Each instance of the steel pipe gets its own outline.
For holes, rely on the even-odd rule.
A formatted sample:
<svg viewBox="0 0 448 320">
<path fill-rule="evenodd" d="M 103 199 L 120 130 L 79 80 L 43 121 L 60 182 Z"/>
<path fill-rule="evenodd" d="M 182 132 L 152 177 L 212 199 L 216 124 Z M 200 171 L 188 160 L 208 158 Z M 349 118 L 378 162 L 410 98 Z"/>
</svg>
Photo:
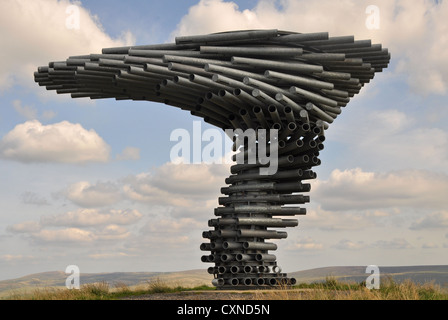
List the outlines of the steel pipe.
<svg viewBox="0 0 448 320">
<path fill-rule="evenodd" d="M 253 97 L 254 97 L 260 101 L 263 105 L 274 105 L 280 107 L 282 107 L 282 104 L 281 104 L 273 98 L 267 94 L 263 91 L 258 89 L 254 89 L 251 93 Z"/>
<path fill-rule="evenodd" d="M 250 217 L 240 217 L 235 219 L 231 218 L 225 218 L 217 219 L 217 225 L 233 225 L 235 224 L 243 226 L 250 225 L 256 226 L 275 227 L 294 227 L 298 225 L 298 220 L 294 219 L 266 218 Z M 242 248 L 239 245 L 238 248 Z M 229 243 L 226 244 L 229 245 Z"/>
<path fill-rule="evenodd" d="M 283 205 L 284 204 L 303 204 L 309 202 L 309 196 L 299 195 L 271 194 L 273 195 L 245 196 L 239 196 L 219 197 L 219 204 L 224 205 L 232 203 L 244 203 L 248 202 L 267 203 L 267 202 L 271 203 L 275 203 Z M 315 179 L 315 176 L 308 178 L 311 179 Z"/>
<path fill-rule="evenodd" d="M 279 79 L 286 83 L 292 83 L 299 86 L 303 86 L 320 89 L 326 89 L 330 90 L 334 88 L 334 84 L 329 82 L 319 80 L 307 77 L 288 74 L 270 70 L 266 70 L 264 74 L 267 78 Z"/>
<path fill-rule="evenodd" d="M 259 253 L 258 255 L 257 253 L 255 257 L 257 261 L 274 261 L 276 260 L 276 256 L 271 254 L 263 254 Z"/>
<path fill-rule="evenodd" d="M 284 216 L 305 215 L 307 209 L 299 207 L 286 207 L 266 205 L 262 206 L 248 205 L 242 205 L 234 208 L 230 207 L 222 208 L 215 208 L 215 215 L 219 216 L 224 215 L 235 213 L 235 214 L 244 213 L 254 213 L 276 215 Z M 229 236 L 235 235 L 229 231 L 224 232 L 228 232 Z M 300 190 L 295 189 L 291 192 L 299 192 Z M 224 230 L 220 230 L 220 232 Z"/>
<path fill-rule="evenodd" d="M 287 238 L 287 234 L 286 232 L 282 232 L 271 230 L 260 230 L 244 229 L 240 229 L 242 230 L 238 230 L 238 237 L 241 238 L 252 238 L 273 239 L 280 239 Z M 249 256 L 251 260 L 253 257 Z M 240 260 L 238 261 L 242 261 L 244 260 Z"/>
<path fill-rule="evenodd" d="M 268 39 L 277 37 L 278 33 L 277 29 L 272 29 L 268 30 L 260 30 L 246 31 L 228 32 L 218 33 L 207 35 L 186 36 L 176 37 L 175 40 L 176 44 L 185 44 L 187 43 L 202 44 L 218 42 L 230 42 L 246 40 L 252 41 L 257 40 Z"/>
<path fill-rule="evenodd" d="M 323 72 L 323 66 L 312 65 L 297 63 L 291 63 L 276 61 L 269 60 L 240 57 L 235 56 L 230 59 L 233 64 L 240 64 L 264 68 L 264 70 L 268 69 L 281 70 L 286 70 L 290 72 L 293 71 L 295 72 L 308 74 L 313 73 L 319 73 Z"/>
<path fill-rule="evenodd" d="M 211 54 L 220 54 L 228 56 L 240 55 L 243 56 L 263 56 L 286 57 L 293 57 L 300 56 L 304 53 L 302 48 L 269 47 L 262 48 L 258 47 L 234 47 L 212 46 L 200 46 L 200 53 Z"/>
<path fill-rule="evenodd" d="M 273 243 L 257 242 L 244 242 L 243 245 L 244 249 L 253 250 L 277 250 L 277 245 Z"/>
</svg>

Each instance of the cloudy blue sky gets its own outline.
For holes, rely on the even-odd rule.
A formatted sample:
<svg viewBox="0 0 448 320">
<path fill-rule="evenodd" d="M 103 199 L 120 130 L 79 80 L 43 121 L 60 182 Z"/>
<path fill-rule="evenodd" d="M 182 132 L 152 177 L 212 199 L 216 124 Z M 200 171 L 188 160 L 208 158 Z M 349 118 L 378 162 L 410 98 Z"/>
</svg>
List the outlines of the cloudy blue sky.
<svg viewBox="0 0 448 320">
<path fill-rule="evenodd" d="M 440 1 L 285 0 L 281 1 L 249 0 L 245 1 L 199 0 L 180 1 L 50 0 L 1 0 L 0 5 L 1 72 L 0 77 L 0 280 L 43 271 L 64 270 L 69 265 L 78 265 L 82 272 L 141 271 L 171 271 L 206 268 L 200 261 L 201 235 L 213 213 L 225 177 L 229 175 L 229 165 L 191 164 L 174 164 L 170 162 L 171 132 L 179 128 L 192 130 L 194 118 L 189 114 L 171 107 L 148 102 L 76 99 L 46 91 L 33 82 L 33 72 L 40 66 L 75 55 L 97 53 L 106 47 L 170 42 L 177 36 L 243 29 L 273 28 L 298 32 L 329 32 L 331 36 L 354 35 L 357 40 L 370 39 L 387 47 L 392 54 L 391 66 L 379 75 L 352 101 L 329 129 L 316 181 L 312 182 L 311 203 L 307 205 L 308 215 L 299 218 L 299 227 L 289 230 L 289 238 L 279 241 L 278 263 L 287 272 L 317 267 L 341 265 L 415 265 L 448 264 L 448 24 L 448 3 Z M 367 28 L 368 5 L 375 5 L 379 10 L 379 29 Z M 79 10 L 79 28 L 69 27 L 73 12 L 66 9 L 73 5 Z M 203 130 L 211 127 L 202 123 Z"/>
</svg>

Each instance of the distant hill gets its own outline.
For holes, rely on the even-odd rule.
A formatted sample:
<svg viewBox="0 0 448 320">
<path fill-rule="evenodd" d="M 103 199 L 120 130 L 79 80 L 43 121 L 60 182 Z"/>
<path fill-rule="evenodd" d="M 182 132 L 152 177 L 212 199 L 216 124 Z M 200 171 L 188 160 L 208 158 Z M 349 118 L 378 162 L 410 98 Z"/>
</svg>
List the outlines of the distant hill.
<svg viewBox="0 0 448 320">
<path fill-rule="evenodd" d="M 124 284 L 129 287 L 145 285 L 152 281 L 162 281 L 166 283 L 177 285 L 181 285 L 185 287 L 192 287 L 207 284 L 211 285 L 212 275 L 208 274 L 206 270 L 191 270 L 179 272 L 124 272 L 102 273 L 81 273 L 80 280 L 81 285 L 90 283 L 107 282 L 111 288 Z M 0 298 L 16 293 L 19 294 L 25 292 L 30 293 L 36 289 L 52 287 L 58 288 L 65 288 L 68 275 L 61 271 L 54 271 L 28 275 L 15 279 L 0 281 Z"/>
<path fill-rule="evenodd" d="M 107 282 L 111 288 L 123 284 L 130 287 L 148 284 L 148 282 L 158 280 L 176 285 L 180 285 L 186 287 L 192 287 L 205 284 L 210 285 L 213 277 L 203 269 L 178 272 L 125 272 L 103 273 L 82 273 L 80 277 L 81 285 L 90 283 L 101 282 Z M 444 288 L 448 288 L 448 265 L 440 265 L 436 266 L 412 266 L 380 267 L 381 281 L 386 277 L 390 277 L 398 282 L 409 279 L 416 283 L 424 283 L 431 282 Z M 9 296 L 14 293 L 32 292 L 37 289 L 47 287 L 59 287 L 64 288 L 67 276 L 64 272 L 58 271 L 28 275 L 20 278 L 0 281 L 0 298 Z M 331 277 L 341 281 L 359 283 L 366 280 L 369 274 L 365 273 L 367 266 L 350 266 L 342 267 L 326 267 L 288 273 L 288 276 L 296 278 L 297 283 L 308 283 L 324 281 L 327 277 Z"/>
</svg>

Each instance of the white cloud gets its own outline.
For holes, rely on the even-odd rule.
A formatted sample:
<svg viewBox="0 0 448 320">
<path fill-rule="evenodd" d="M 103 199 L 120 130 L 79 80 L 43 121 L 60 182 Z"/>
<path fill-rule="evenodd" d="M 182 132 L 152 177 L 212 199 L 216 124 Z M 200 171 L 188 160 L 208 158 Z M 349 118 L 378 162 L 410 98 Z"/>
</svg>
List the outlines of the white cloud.
<svg viewBox="0 0 448 320">
<path fill-rule="evenodd" d="M 11 131 L 4 136 L 0 142 L 0 157 L 3 158 L 27 163 L 34 162 L 52 162 L 77 164 L 91 162 L 106 162 L 109 158 L 110 148 L 98 134 L 93 130 L 86 130 L 79 124 L 75 124 L 65 121 L 56 124 L 44 125 L 37 120 L 33 120 L 18 125 Z"/>
<path fill-rule="evenodd" d="M 306 237 L 308 238 L 303 238 L 299 239 L 293 243 L 293 244 L 288 247 L 289 250 L 312 251 L 321 250 L 324 248 L 323 244 L 317 242 L 313 239 L 310 237 Z"/>
<path fill-rule="evenodd" d="M 228 167 L 224 165 L 212 164 L 186 164 L 182 163 L 176 164 L 170 162 L 154 168 L 150 171 L 128 176 L 115 182 L 98 182 L 94 184 L 87 181 L 82 181 L 72 184 L 65 190 L 61 192 L 67 199 L 80 206 L 90 208 L 112 205 L 122 200 L 129 200 L 165 207 L 172 211 L 179 210 L 184 213 L 188 207 L 197 212 L 205 207 L 211 210 L 217 205 L 217 199 L 220 194 L 220 188 L 226 185 L 224 181 L 229 174 Z"/>
<path fill-rule="evenodd" d="M 181 234 L 170 234 L 169 236 L 159 233 L 148 233 L 146 234 L 142 234 L 137 237 L 135 237 L 126 242 L 126 248 L 140 255 L 147 255 L 149 252 L 151 257 L 154 257 L 162 255 L 170 256 L 172 258 L 186 252 L 193 252 L 198 253 L 195 247 L 199 242 L 194 242 L 191 237 Z M 174 258 L 173 264 L 179 264 L 180 262 L 178 258 Z"/>
<path fill-rule="evenodd" d="M 22 106 L 22 102 L 19 100 L 14 100 L 13 102 L 13 106 L 16 112 L 20 114 L 22 116 L 29 120 L 36 119 L 37 115 L 37 111 L 34 107 L 30 106 Z"/>
<path fill-rule="evenodd" d="M 111 241 L 122 240 L 128 238 L 131 234 L 128 230 L 128 229 L 122 226 L 114 225 L 109 225 L 99 230 L 96 234 L 96 236 L 98 240 L 113 240 Z"/>
<path fill-rule="evenodd" d="M 137 210 L 111 210 L 103 212 L 96 209 L 78 209 L 78 210 L 50 216 L 43 216 L 41 219 L 41 225 L 45 226 L 76 227 L 80 228 L 85 227 L 113 225 L 129 225 L 138 222 L 144 216 Z"/>
<path fill-rule="evenodd" d="M 366 172 L 359 168 L 341 171 L 337 169 L 332 172 L 328 180 L 317 180 L 313 185 L 313 197 L 319 200 L 323 209 L 339 211 L 344 210 L 357 210 L 387 208 L 402 207 L 416 207 L 426 209 L 446 208 L 448 204 L 446 196 L 448 193 L 448 176 L 444 174 L 433 173 L 428 171 L 418 170 L 403 170 L 384 173 Z"/>
<path fill-rule="evenodd" d="M 56 115 L 56 112 L 55 112 L 51 110 L 46 110 L 42 112 L 41 118 L 45 120 L 49 120 L 53 119 Z"/>
<path fill-rule="evenodd" d="M 182 207 L 199 206 L 197 201 L 202 201 L 206 202 L 211 199 L 216 200 L 219 195 L 220 188 L 224 186 L 224 178 L 229 175 L 227 166 L 210 164 L 181 164 L 167 163 L 162 166 L 157 168 L 151 172 L 127 177 L 123 181 L 123 190 L 126 196 L 132 200 L 154 204 L 169 205 Z"/>
<path fill-rule="evenodd" d="M 307 208 L 307 215 L 301 220 L 301 224 L 306 228 L 315 228 L 327 231 L 347 231 L 360 230 L 377 225 L 380 221 L 373 217 L 370 211 L 358 211 L 360 210 L 352 211 L 348 210 L 343 212 L 323 209 L 319 204 L 316 208 Z M 312 198 L 311 202 L 316 203 L 319 201 L 324 202 L 316 196 Z"/>
<path fill-rule="evenodd" d="M 116 156 L 117 160 L 121 161 L 128 160 L 139 160 L 140 158 L 140 150 L 139 148 L 131 147 L 127 147 L 121 152 L 123 153 L 119 154 Z"/>
<path fill-rule="evenodd" d="M 120 191 L 118 187 L 114 184 L 110 182 L 98 182 L 97 184 L 93 185 L 86 181 L 81 181 L 69 186 L 64 192 L 65 197 L 74 203 L 80 206 L 85 207 L 100 207 L 114 204 L 121 200 L 122 196 Z"/>
<path fill-rule="evenodd" d="M 329 139 L 333 141 L 343 141 L 348 148 L 349 158 L 362 159 L 365 165 L 375 167 L 404 168 L 423 168 L 430 167 L 434 170 L 444 170 L 448 165 L 448 133 L 442 129 L 428 126 L 428 123 L 419 118 L 415 118 L 408 113 L 392 109 L 386 110 L 365 111 L 362 115 L 357 110 L 353 110 L 358 117 L 352 114 L 349 122 L 343 126 L 335 126 Z M 359 125 L 360 117 L 365 119 L 362 126 Z M 419 115 L 426 111 L 421 109 Z M 356 134 L 352 131 L 356 127 Z"/>
<path fill-rule="evenodd" d="M 357 242 L 350 240 L 346 239 L 342 239 L 344 240 L 341 240 L 333 246 L 334 248 L 344 250 L 357 250 L 366 248 L 366 244 L 362 241 L 357 241 Z"/>
<path fill-rule="evenodd" d="M 55 117 L 56 113 L 51 110 L 47 110 L 43 111 L 39 116 L 37 109 L 33 106 L 26 105 L 22 105 L 22 101 L 20 100 L 14 100 L 12 104 L 15 111 L 20 115 L 28 120 L 32 120 L 40 118 L 39 117 L 45 120 L 49 120 Z"/>
<path fill-rule="evenodd" d="M 54 245 L 66 244 L 77 245 L 83 245 L 105 241 L 111 243 L 128 239 L 132 235 L 127 226 L 133 225 L 139 222 L 143 216 L 138 210 L 110 210 L 105 212 L 101 212 L 95 209 L 78 209 L 80 210 L 63 213 L 56 215 L 42 216 L 39 221 L 27 221 L 15 224 L 7 227 L 7 231 L 17 234 L 21 234 L 25 236 L 33 243 L 44 243 Z"/>
<path fill-rule="evenodd" d="M 6 262 L 10 263 L 19 262 L 21 263 L 32 260 L 35 258 L 33 256 L 17 255 L 6 254 L 1 256 L 0 257 L 0 262 Z"/>
<path fill-rule="evenodd" d="M 45 65 L 49 62 L 64 60 L 70 56 L 93 53 L 101 53 L 101 48 L 119 46 L 135 42 L 130 32 L 124 32 L 120 39 L 112 39 L 105 33 L 96 16 L 92 16 L 89 11 L 82 7 L 81 2 L 64 0 L 1 0 L 0 5 L 0 37 L 2 41 L 2 58 L 0 65 L 2 72 L 0 76 L 0 91 L 7 89 L 16 84 L 20 84 L 39 88 L 33 81 L 33 72 L 37 70 L 38 66 Z M 79 28 L 72 28 L 73 18 L 77 19 L 73 12 L 67 10 L 73 3 L 77 6 L 79 14 Z"/>
<path fill-rule="evenodd" d="M 114 259 L 126 257 L 130 257 L 135 256 L 124 252 L 112 252 L 110 253 L 99 253 L 89 254 L 88 257 L 94 259 L 98 260 L 105 259 Z"/>
<path fill-rule="evenodd" d="M 141 215 L 138 211 L 107 210 L 103 207 L 109 207 L 125 201 L 139 202 L 145 206 L 150 205 L 151 221 L 141 227 L 144 232 L 154 233 L 159 232 L 176 232 L 187 231 L 192 229 L 207 228 L 206 220 L 213 216 L 213 209 L 219 205 L 217 200 L 220 195 L 220 188 L 226 185 L 224 180 L 229 174 L 228 167 L 224 165 L 208 164 L 179 164 L 167 163 L 159 167 L 155 167 L 151 171 L 125 177 L 116 181 L 91 183 L 87 181 L 80 181 L 69 186 L 58 194 L 77 205 L 85 208 L 56 215 L 42 217 L 41 224 L 46 226 L 83 227 L 110 224 L 126 224 L 117 219 L 128 217 L 130 223 L 136 222 Z"/>
<path fill-rule="evenodd" d="M 264 25 L 258 20 L 257 13 L 250 10 L 239 11 L 237 4 L 231 2 L 202 0 L 196 5 L 191 7 L 188 14 L 182 18 L 182 19 L 173 35 L 177 36 L 208 33 L 225 31 L 237 29 L 243 29 L 258 28 Z M 203 28 L 200 27 L 201 24 Z"/>
<path fill-rule="evenodd" d="M 447 92 L 448 84 L 448 62 L 443 53 L 448 50 L 448 41 L 445 36 L 448 32 L 446 17 L 448 13 L 448 2 L 421 0 L 416 1 L 396 0 L 398 1 L 382 0 L 375 1 L 375 5 L 379 8 L 380 18 L 380 30 L 369 30 L 366 26 L 366 8 L 371 5 L 371 1 L 348 0 L 340 1 L 325 0 L 321 1 L 290 0 L 278 1 L 260 0 L 253 9 L 240 11 L 235 2 L 225 2 L 221 0 L 202 0 L 197 4 L 191 7 L 188 14 L 184 16 L 172 36 L 199 34 L 244 29 L 272 28 L 305 33 L 327 31 L 333 36 L 350 35 L 355 35 L 356 39 L 372 39 L 374 43 L 382 43 L 384 47 L 389 48 L 393 58 L 399 62 L 397 71 L 406 75 L 409 83 L 414 91 L 423 94 L 430 93 L 443 94 Z"/>
<path fill-rule="evenodd" d="M 7 230 L 14 233 L 33 233 L 38 232 L 41 230 L 41 226 L 39 222 L 35 221 L 25 221 L 20 223 L 12 225 L 7 227 Z"/>
<path fill-rule="evenodd" d="M 22 202 L 26 204 L 36 205 L 40 206 L 49 205 L 48 201 L 44 198 L 33 192 L 24 192 L 23 194 L 22 192 L 21 198 Z"/>
<path fill-rule="evenodd" d="M 175 219 L 166 217 L 168 218 L 162 218 L 156 221 L 152 220 L 145 224 L 140 231 L 145 234 L 148 233 L 168 233 L 172 234 L 174 233 L 183 234 L 190 230 L 195 229 L 199 229 L 204 228 L 205 224 L 197 221 L 192 218 L 185 218 Z"/>
<path fill-rule="evenodd" d="M 439 245 L 438 245 L 434 243 L 430 242 L 428 243 L 424 243 L 422 246 L 423 249 L 432 249 L 439 248 Z"/>
<path fill-rule="evenodd" d="M 64 229 L 51 230 L 44 229 L 32 234 L 33 241 L 58 244 L 71 243 L 84 244 L 93 242 L 96 238 L 95 234 L 91 231 L 81 229 L 77 228 L 68 228 Z"/>
<path fill-rule="evenodd" d="M 410 249 L 414 247 L 405 239 L 401 238 L 395 238 L 391 240 L 380 240 L 373 243 L 373 246 L 382 249 Z"/>
<path fill-rule="evenodd" d="M 428 229 L 441 228 L 448 228 L 448 211 L 444 210 L 446 211 L 441 211 L 430 213 L 421 218 L 417 221 L 412 224 L 410 228 L 414 230 Z"/>
</svg>

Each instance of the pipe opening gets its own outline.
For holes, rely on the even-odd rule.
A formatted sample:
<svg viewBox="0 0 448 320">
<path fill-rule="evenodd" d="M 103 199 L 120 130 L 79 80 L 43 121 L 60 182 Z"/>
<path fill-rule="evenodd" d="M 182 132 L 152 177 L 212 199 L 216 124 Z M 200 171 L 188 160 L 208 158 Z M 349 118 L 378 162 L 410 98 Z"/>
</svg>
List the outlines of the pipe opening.
<svg viewBox="0 0 448 320">
<path fill-rule="evenodd" d="M 247 275 L 247 273 L 252 273 L 252 266 L 244 266 L 244 271 Z"/>
<path fill-rule="evenodd" d="M 239 273 L 240 268 L 237 266 L 233 266 L 230 268 L 230 272 L 233 274 L 235 274 Z"/>
<path fill-rule="evenodd" d="M 226 267 L 222 266 L 218 267 L 218 273 L 221 274 L 227 273 L 226 272 Z"/>
<path fill-rule="evenodd" d="M 220 278 L 216 279 L 214 279 L 212 280 L 212 284 L 217 287 L 219 287 L 223 286 L 225 282 L 224 279 Z"/>
<path fill-rule="evenodd" d="M 262 111 L 261 107 L 257 106 L 256 105 L 253 109 L 253 112 L 256 114 L 263 112 Z"/>
<path fill-rule="evenodd" d="M 274 273 L 278 273 L 277 274 L 281 272 L 281 268 L 279 266 L 275 266 L 272 268 L 272 272 Z"/>
<path fill-rule="evenodd" d="M 239 280 L 237 278 L 233 278 L 231 280 L 230 279 L 231 285 L 236 286 L 239 284 Z"/>
</svg>

